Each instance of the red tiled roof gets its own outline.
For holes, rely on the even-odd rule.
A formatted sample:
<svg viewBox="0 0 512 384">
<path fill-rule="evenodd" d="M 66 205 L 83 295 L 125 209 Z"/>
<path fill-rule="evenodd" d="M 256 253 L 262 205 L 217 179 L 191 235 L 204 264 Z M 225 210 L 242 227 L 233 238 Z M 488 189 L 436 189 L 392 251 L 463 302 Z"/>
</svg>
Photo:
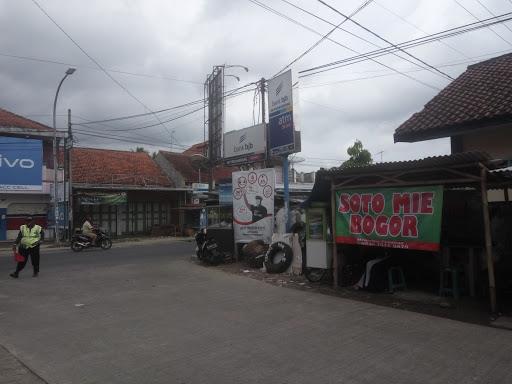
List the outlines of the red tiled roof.
<svg viewBox="0 0 512 384">
<path fill-rule="evenodd" d="M 394 136 L 395 142 L 412 142 L 455 135 L 471 129 L 481 128 L 502 123 L 512 122 L 512 54 L 507 54 L 469 66 L 467 70 L 424 106 L 422 111 L 416 113 L 396 129 Z"/>
<path fill-rule="evenodd" d="M 8 111 L 0 108 L 0 127 L 5 128 L 21 128 L 37 130 L 42 131 L 53 131 L 53 129 L 49 127 L 35 121 L 26 118 Z"/>
<path fill-rule="evenodd" d="M 192 146 L 189 150 L 187 150 L 181 153 L 176 153 L 164 151 L 159 151 L 173 166 L 182 176 L 185 180 L 186 183 L 194 183 L 199 181 L 198 163 L 194 163 L 191 156 L 199 152 L 190 151 L 190 149 L 197 148 L 203 143 Z M 226 179 L 231 179 L 232 172 L 238 170 L 236 167 L 217 166 L 214 170 L 213 175 L 216 183 Z M 203 170 L 201 174 L 201 182 L 208 182 L 208 170 Z M 202 152 L 198 153 L 202 154 Z"/>
<path fill-rule="evenodd" d="M 117 185 L 157 187 L 173 187 L 172 183 L 153 160 L 146 152 L 136 152 L 86 148 L 73 148 L 71 151 L 72 163 L 72 175 L 73 183 L 84 184 Z"/>
<path fill-rule="evenodd" d="M 191 147 L 181 153 L 185 154 L 183 155 L 188 155 L 199 154 L 206 155 L 207 151 L 208 142 L 206 141 L 207 142 L 203 142 L 192 145 Z"/>
</svg>

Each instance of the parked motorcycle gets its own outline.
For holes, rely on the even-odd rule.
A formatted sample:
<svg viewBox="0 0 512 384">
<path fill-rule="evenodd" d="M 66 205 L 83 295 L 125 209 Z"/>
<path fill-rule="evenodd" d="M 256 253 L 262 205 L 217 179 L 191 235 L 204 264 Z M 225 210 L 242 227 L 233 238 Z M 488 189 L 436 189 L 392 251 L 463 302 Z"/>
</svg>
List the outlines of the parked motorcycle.
<svg viewBox="0 0 512 384">
<path fill-rule="evenodd" d="M 203 262 L 207 264 L 214 265 L 218 265 L 224 261 L 225 256 L 222 252 L 218 250 L 218 245 L 214 238 L 208 238 L 206 228 L 204 228 L 197 232 L 195 237 L 196 243 L 196 254 L 198 259 Z"/>
<path fill-rule="evenodd" d="M 80 232 L 75 234 L 72 239 L 71 244 L 71 249 L 76 252 L 79 252 L 86 248 L 96 247 L 100 247 L 104 250 L 109 250 L 112 246 L 112 242 L 108 235 L 104 232 L 100 230 L 94 230 L 97 235 L 96 241 L 93 243 L 89 237 L 85 235 Z"/>
</svg>

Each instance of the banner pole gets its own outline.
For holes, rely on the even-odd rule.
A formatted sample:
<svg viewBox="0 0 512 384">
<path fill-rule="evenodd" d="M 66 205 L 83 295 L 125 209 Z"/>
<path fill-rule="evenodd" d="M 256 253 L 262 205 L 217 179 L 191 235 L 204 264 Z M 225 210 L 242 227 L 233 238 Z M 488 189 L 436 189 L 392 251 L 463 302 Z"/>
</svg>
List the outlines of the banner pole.
<svg viewBox="0 0 512 384">
<path fill-rule="evenodd" d="M 286 221 L 286 231 L 288 234 L 288 232 L 290 228 L 290 213 L 289 190 L 289 165 L 288 156 L 287 154 L 283 156 L 283 172 L 284 194 L 284 205 Z"/>
</svg>

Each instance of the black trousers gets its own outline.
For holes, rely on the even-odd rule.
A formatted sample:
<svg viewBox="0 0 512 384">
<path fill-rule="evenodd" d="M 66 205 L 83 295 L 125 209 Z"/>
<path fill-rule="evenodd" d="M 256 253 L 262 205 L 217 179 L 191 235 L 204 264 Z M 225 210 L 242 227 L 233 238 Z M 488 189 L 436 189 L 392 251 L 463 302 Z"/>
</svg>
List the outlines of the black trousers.
<svg viewBox="0 0 512 384">
<path fill-rule="evenodd" d="M 25 260 L 22 262 L 18 262 L 17 264 L 15 273 L 18 274 L 22 270 L 23 270 L 28 261 L 29 256 L 33 267 L 34 274 L 39 272 L 40 253 L 40 248 L 41 247 L 37 246 L 32 248 L 20 248 L 19 251 L 21 255 L 25 257 Z"/>
</svg>

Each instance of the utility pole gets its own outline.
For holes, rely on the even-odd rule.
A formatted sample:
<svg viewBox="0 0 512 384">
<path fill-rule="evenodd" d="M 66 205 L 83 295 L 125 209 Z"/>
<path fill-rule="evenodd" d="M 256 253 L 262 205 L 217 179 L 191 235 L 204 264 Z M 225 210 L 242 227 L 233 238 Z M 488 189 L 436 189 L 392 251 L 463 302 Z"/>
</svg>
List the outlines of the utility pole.
<svg viewBox="0 0 512 384">
<path fill-rule="evenodd" d="M 71 109 L 68 109 L 68 146 L 66 150 L 68 159 L 67 165 L 68 169 L 68 226 L 68 230 L 69 240 L 71 240 L 73 235 L 73 204 L 72 181 L 72 163 L 71 150 L 73 146 L 73 139 L 71 117 Z"/>
<path fill-rule="evenodd" d="M 261 105 L 262 123 L 264 126 L 266 149 L 265 157 L 263 161 L 263 167 L 265 168 L 268 166 L 269 162 L 268 138 L 267 134 L 266 119 L 265 93 L 265 84 L 266 80 L 262 77 L 260 80 L 260 84 L 259 84 L 261 96 Z"/>
</svg>

